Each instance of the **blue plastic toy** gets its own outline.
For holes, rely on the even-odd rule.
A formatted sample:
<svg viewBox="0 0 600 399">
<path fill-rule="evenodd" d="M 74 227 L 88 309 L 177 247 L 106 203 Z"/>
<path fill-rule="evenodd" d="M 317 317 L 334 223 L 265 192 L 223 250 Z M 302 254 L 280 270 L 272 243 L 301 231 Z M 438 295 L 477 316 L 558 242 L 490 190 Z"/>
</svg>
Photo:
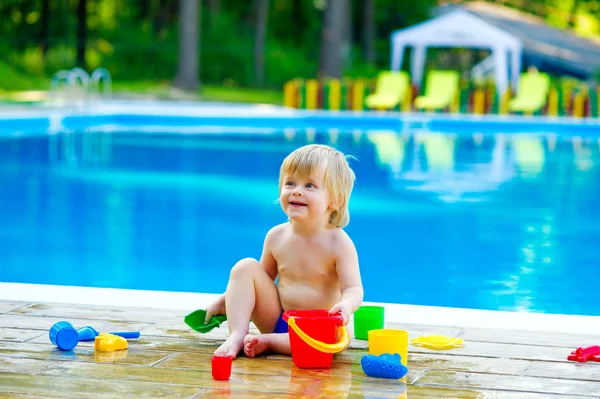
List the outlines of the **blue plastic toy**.
<svg viewBox="0 0 600 399">
<path fill-rule="evenodd" d="M 61 321 L 56 323 L 51 327 L 49 331 L 49 335 L 50 341 L 60 349 L 66 351 L 72 350 L 79 342 L 78 334 L 74 327 L 73 327 L 71 323 L 65 321 Z"/>
<path fill-rule="evenodd" d="M 369 354 L 362 357 L 361 364 L 363 370 L 367 376 L 379 378 L 399 379 L 405 376 L 408 372 L 408 368 L 401 363 L 401 356 L 396 353 L 394 354 L 382 354 L 378 356 Z"/>
<path fill-rule="evenodd" d="M 59 321 L 52 326 L 49 331 L 49 335 L 50 341 L 60 349 L 65 351 L 69 351 L 76 347 L 79 341 L 93 341 L 100 333 L 91 326 L 82 327 L 76 330 L 71 323 L 64 321 Z M 112 332 L 109 334 L 117 335 L 126 338 L 139 338 L 140 334 L 139 332 Z"/>
<path fill-rule="evenodd" d="M 80 327 L 77 331 L 79 339 L 79 341 L 90 341 L 94 340 L 101 333 L 90 326 Z M 134 339 L 140 337 L 140 332 L 110 332 L 110 334 L 119 336 L 128 339 Z"/>
</svg>

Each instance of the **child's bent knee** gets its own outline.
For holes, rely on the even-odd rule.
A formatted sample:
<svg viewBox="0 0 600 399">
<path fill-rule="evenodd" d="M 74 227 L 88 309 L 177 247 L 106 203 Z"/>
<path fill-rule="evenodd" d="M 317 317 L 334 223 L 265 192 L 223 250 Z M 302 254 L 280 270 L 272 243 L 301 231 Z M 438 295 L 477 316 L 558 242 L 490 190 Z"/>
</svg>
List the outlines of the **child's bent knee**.
<svg viewBox="0 0 600 399">
<path fill-rule="evenodd" d="M 256 271 L 260 269 L 260 263 L 256 259 L 250 258 L 244 258 L 236 263 L 232 269 L 230 274 L 232 275 L 243 274 L 252 272 Z"/>
</svg>

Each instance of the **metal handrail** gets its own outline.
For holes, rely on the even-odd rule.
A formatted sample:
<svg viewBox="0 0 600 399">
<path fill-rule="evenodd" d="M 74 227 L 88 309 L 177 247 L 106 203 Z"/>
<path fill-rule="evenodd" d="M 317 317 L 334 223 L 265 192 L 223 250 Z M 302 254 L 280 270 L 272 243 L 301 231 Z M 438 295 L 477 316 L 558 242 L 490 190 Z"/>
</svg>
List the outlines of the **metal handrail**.
<svg viewBox="0 0 600 399">
<path fill-rule="evenodd" d="M 100 95 L 100 81 L 102 80 L 104 81 L 103 90 L 103 95 L 110 98 L 112 95 L 112 79 L 110 74 L 108 70 L 104 68 L 98 68 L 93 71 L 91 75 L 90 94 L 94 95 L 96 94 Z"/>
<path fill-rule="evenodd" d="M 103 81 L 103 85 L 102 96 L 108 97 L 112 97 L 112 79 L 108 70 L 104 68 L 98 68 L 92 72 L 91 77 L 83 68 L 76 67 L 70 70 L 61 70 L 54 74 L 51 80 L 50 97 L 58 105 L 62 105 L 69 100 L 77 99 L 80 105 L 86 104 L 89 100 L 91 96 L 100 96 L 100 82 Z M 64 93 L 62 97 L 59 94 Z"/>
</svg>

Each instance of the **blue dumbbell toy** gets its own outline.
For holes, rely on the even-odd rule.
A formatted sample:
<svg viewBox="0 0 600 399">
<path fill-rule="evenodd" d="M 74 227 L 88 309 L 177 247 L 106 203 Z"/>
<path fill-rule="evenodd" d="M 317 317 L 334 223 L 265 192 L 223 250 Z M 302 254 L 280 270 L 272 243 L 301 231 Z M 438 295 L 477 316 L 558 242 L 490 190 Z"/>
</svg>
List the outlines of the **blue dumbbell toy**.
<svg viewBox="0 0 600 399">
<path fill-rule="evenodd" d="M 396 353 L 394 354 L 382 354 L 378 356 L 372 355 L 366 355 L 361 358 L 361 365 L 363 370 L 367 376 L 379 378 L 398 379 L 403 377 L 408 373 L 408 368 L 401 363 L 401 356 Z"/>
</svg>

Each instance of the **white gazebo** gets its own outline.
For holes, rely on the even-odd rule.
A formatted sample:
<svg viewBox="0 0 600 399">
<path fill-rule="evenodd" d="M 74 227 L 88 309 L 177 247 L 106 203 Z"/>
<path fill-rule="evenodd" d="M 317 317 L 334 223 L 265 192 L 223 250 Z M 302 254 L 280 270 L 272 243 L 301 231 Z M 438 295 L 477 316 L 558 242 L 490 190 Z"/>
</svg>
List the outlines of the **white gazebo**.
<svg viewBox="0 0 600 399">
<path fill-rule="evenodd" d="M 494 72 L 498 93 L 505 93 L 510 80 L 513 85 L 513 89 L 517 87 L 521 66 L 523 44 L 519 38 L 496 27 L 468 12 L 461 9 L 457 9 L 422 23 L 391 33 L 391 69 L 397 72 L 401 68 L 404 51 L 406 47 L 412 47 L 410 71 L 412 82 L 420 86 L 422 80 L 427 48 L 431 47 L 491 49 L 494 63 Z"/>
</svg>

